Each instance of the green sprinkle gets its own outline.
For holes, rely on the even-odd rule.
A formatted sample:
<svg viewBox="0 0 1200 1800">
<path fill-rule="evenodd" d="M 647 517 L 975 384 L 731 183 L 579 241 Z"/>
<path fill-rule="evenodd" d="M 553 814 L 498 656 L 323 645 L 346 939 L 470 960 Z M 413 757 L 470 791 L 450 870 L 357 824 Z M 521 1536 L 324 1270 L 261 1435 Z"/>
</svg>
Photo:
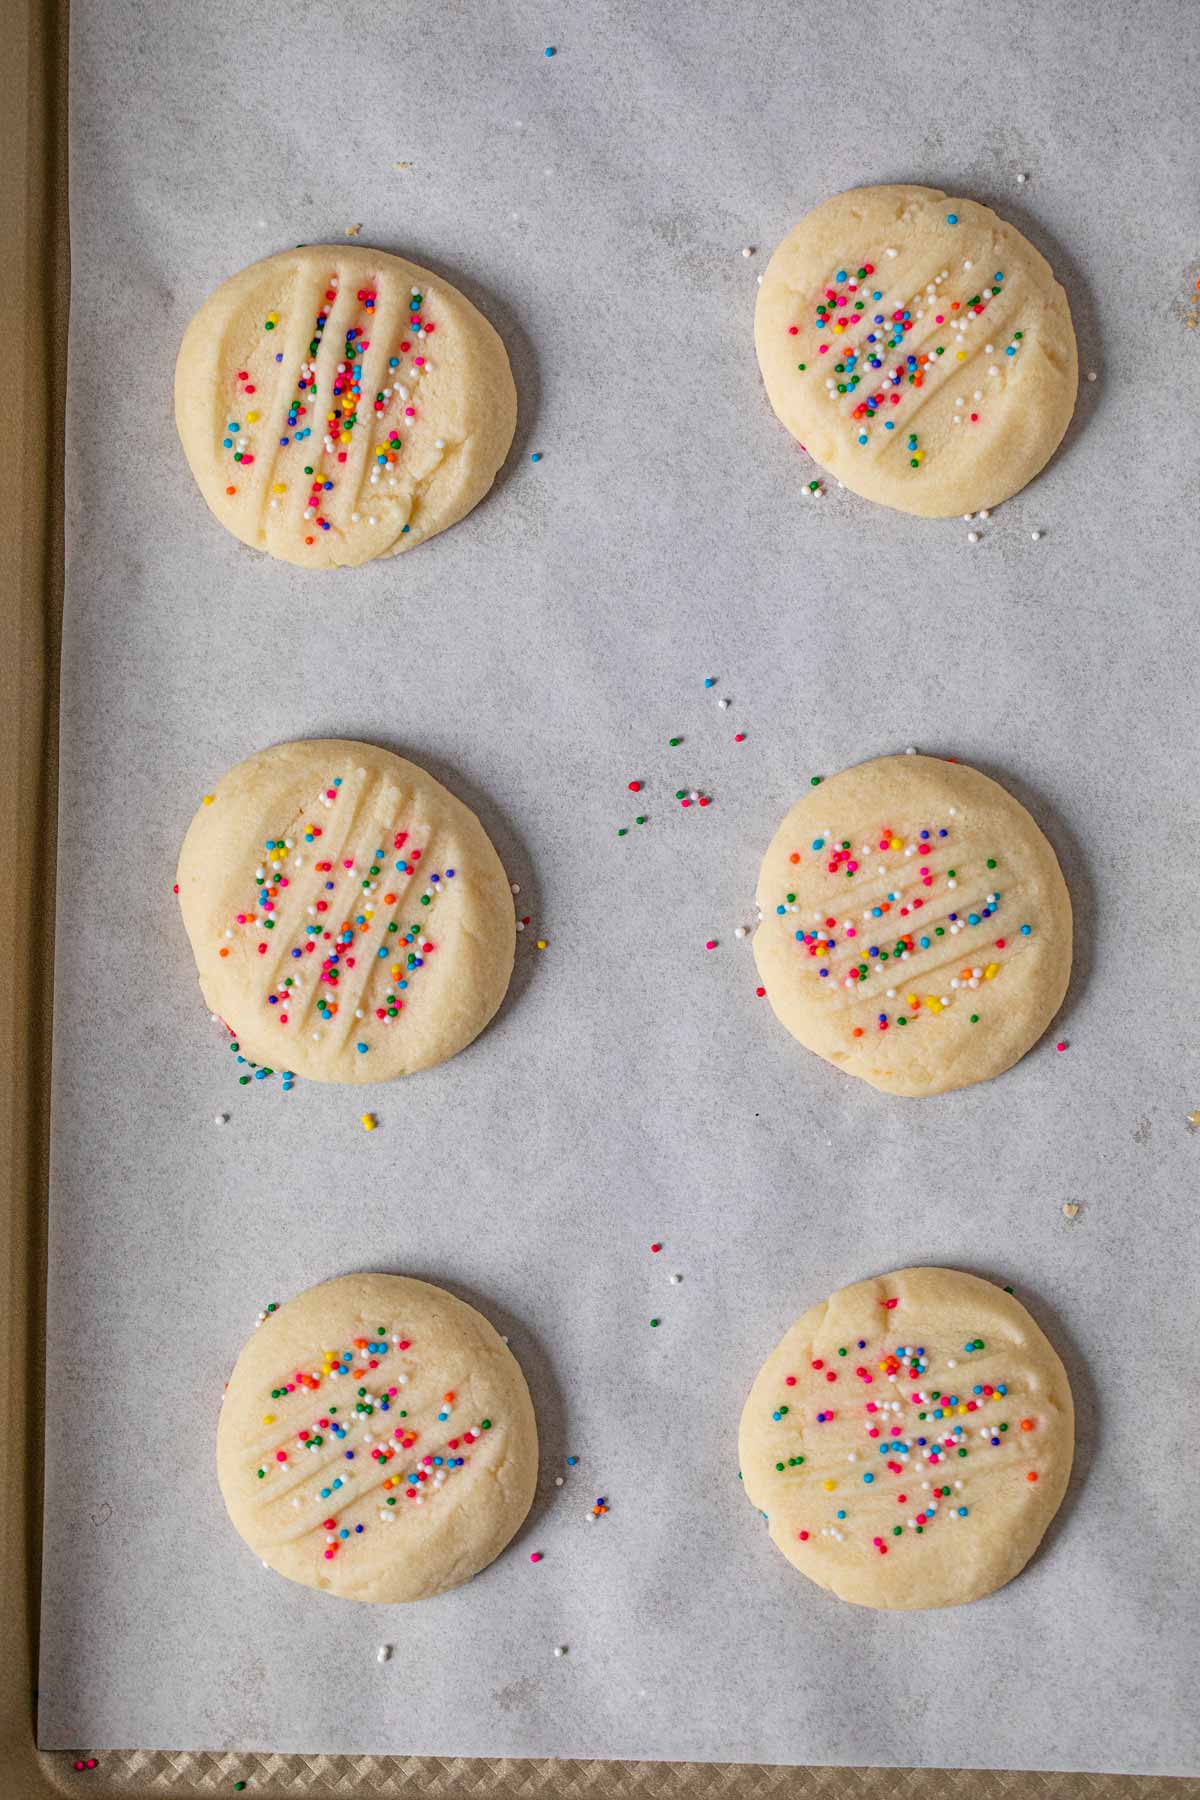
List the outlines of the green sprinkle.
<svg viewBox="0 0 1200 1800">
<path fill-rule="evenodd" d="M 979 1022 L 979 1015 L 973 1013 L 970 1017 L 969 1022 L 973 1024 Z"/>
<path fill-rule="evenodd" d="M 622 837 L 627 834 L 627 828 L 618 828 L 617 833 L 618 837 Z"/>
<path fill-rule="evenodd" d="M 660 1320 L 657 1318 L 651 1318 L 650 1325 L 652 1328 L 656 1327 L 660 1324 Z"/>
<path fill-rule="evenodd" d="M 680 736 L 669 738 L 669 745 L 672 747 L 676 747 L 681 744 L 683 740 Z"/>
<path fill-rule="evenodd" d="M 994 869 L 997 865 L 996 859 L 990 857 L 987 861 L 986 866 L 990 869 Z"/>
<path fill-rule="evenodd" d="M 635 820 L 635 824 L 642 825 L 647 821 L 647 815 L 638 815 Z"/>
<path fill-rule="evenodd" d="M 838 1356 L 844 1356 L 848 1353 L 845 1347 L 840 1347 L 838 1350 Z"/>
<path fill-rule="evenodd" d="M 800 363 L 796 366 L 801 372 L 805 371 L 807 365 L 804 363 Z"/>
<path fill-rule="evenodd" d="M 490 1419 L 485 1418 L 481 1422 L 481 1429 L 486 1430 L 490 1429 L 492 1423 Z"/>
<path fill-rule="evenodd" d="M 810 778 L 810 785 L 813 786 L 820 785 L 823 778 L 818 775 Z"/>
</svg>

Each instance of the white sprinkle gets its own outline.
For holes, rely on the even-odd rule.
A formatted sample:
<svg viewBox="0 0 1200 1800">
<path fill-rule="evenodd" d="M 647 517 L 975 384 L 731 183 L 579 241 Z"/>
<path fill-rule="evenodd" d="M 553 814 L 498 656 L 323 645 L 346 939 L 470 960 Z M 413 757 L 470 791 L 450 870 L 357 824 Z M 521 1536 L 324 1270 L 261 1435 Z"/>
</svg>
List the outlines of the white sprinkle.
<svg viewBox="0 0 1200 1800">
<path fill-rule="evenodd" d="M 741 254 L 745 258 L 750 258 L 754 253 L 754 246 L 747 245 L 742 248 Z"/>
<path fill-rule="evenodd" d="M 963 518 L 965 522 L 971 522 L 974 516 L 972 513 L 969 512 L 965 514 L 964 513 Z"/>
<path fill-rule="evenodd" d="M 1096 370 L 1089 370 L 1087 376 L 1088 383 L 1093 383 L 1098 379 Z"/>
<path fill-rule="evenodd" d="M 1031 534 L 1031 538 L 1033 542 L 1037 542 L 1041 541 L 1043 534 L 1041 530 L 1034 530 Z"/>
<path fill-rule="evenodd" d="M 743 926 L 738 926 L 735 930 L 734 934 L 736 939 L 741 940 L 747 936 L 747 928 Z"/>
<path fill-rule="evenodd" d="M 972 531 L 967 534 L 967 541 L 972 544 L 975 544 L 979 542 L 979 533 Z"/>
<path fill-rule="evenodd" d="M 554 1654 L 556 1658 L 564 1657 L 568 1652 L 568 1646 L 564 1645 L 555 1646 Z"/>
<path fill-rule="evenodd" d="M 564 1478 L 560 1476 L 555 1478 L 555 1487 L 561 1487 L 564 1485 Z"/>
<path fill-rule="evenodd" d="M 917 754 L 916 747 L 910 746 L 906 748 L 904 753 L 909 756 Z"/>
<path fill-rule="evenodd" d="M 671 1285 L 679 1285 L 682 1280 L 682 1276 L 677 1273 L 673 1273 L 669 1279 Z"/>
<path fill-rule="evenodd" d="M 978 514 L 979 519 L 986 520 L 990 518 L 990 512 L 986 509 L 981 509 Z"/>
<path fill-rule="evenodd" d="M 890 258 L 893 258 L 897 255 L 897 251 L 893 248 L 889 247 L 885 250 L 885 254 Z"/>
<path fill-rule="evenodd" d="M 1018 184 L 1025 184 L 1029 178 L 1027 174 L 1021 171 L 1016 177 Z"/>
<path fill-rule="evenodd" d="M 721 710 L 728 710 L 731 704 L 730 698 L 723 698 L 718 701 L 718 705 Z"/>
<path fill-rule="evenodd" d="M 222 1113 L 218 1113 L 214 1118 L 214 1123 L 218 1126 L 223 1126 L 228 1123 L 229 1115 Z"/>
<path fill-rule="evenodd" d="M 392 1646 L 385 1644 L 379 1646 L 377 1653 L 377 1661 L 382 1664 L 387 1662 L 390 1658 L 392 1654 Z"/>
</svg>

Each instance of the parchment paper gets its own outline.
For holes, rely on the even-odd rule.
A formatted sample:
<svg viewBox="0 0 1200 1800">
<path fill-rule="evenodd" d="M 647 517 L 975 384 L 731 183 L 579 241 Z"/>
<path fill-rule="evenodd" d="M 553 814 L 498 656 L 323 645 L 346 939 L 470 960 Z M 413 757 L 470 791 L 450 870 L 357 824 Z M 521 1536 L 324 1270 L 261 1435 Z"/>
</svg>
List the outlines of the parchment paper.
<svg viewBox="0 0 1200 1800">
<path fill-rule="evenodd" d="M 73 10 L 71 397 L 66 444 L 70 560 L 64 659 L 41 1743 L 1196 1771 L 1196 1240 L 1195 891 L 1197 460 L 1200 336 L 1185 325 L 1200 256 L 1195 118 L 1200 15 L 1187 5 L 932 4 L 903 15 L 803 4 L 279 6 L 79 0 Z M 274 739 L 354 735 L 402 748 L 478 807 L 532 918 L 503 1015 L 473 1049 L 442 1069 L 377 1091 L 236 1083 L 232 1057 L 205 1014 L 171 888 L 178 844 L 199 797 L 230 764 Z M 745 1390 L 797 1312 L 848 1280 L 925 1259 L 1011 1281 L 1067 1359 L 1079 1413 L 1077 1473 L 1041 1556 L 1012 1587 L 960 1611 L 885 1616 L 842 1606 L 786 1568 L 737 1485 L 734 1438 Z M 259 255 L 355 226 L 461 284 L 504 334 L 521 394 L 520 434 L 498 489 L 462 526 L 395 562 L 317 578 L 244 550 L 207 515 L 174 438 L 170 378 L 183 325 L 216 281 Z M 912 744 L 977 762 L 1030 804 L 1059 851 L 1077 910 L 1076 976 L 1052 1036 L 1000 1081 L 925 1103 L 882 1098 L 800 1050 L 757 997 L 746 923 L 761 850 L 809 775 Z M 755 279 L 778 237 L 827 193 L 864 181 L 921 178 L 996 204 L 1046 251 L 1069 292 L 1086 372 L 1074 427 L 1046 476 L 979 528 L 903 518 L 841 493 L 802 503 L 809 465 L 767 409 L 751 345 Z M 407 1270 L 467 1295 L 507 1332 L 534 1388 L 545 1454 L 535 1515 L 513 1550 L 465 1590 L 406 1610 L 328 1602 L 263 1570 L 226 1523 L 213 1472 L 220 1387 L 262 1304 L 356 1267 Z M 679 809 L 678 786 L 710 792 L 710 808 Z"/>
</svg>

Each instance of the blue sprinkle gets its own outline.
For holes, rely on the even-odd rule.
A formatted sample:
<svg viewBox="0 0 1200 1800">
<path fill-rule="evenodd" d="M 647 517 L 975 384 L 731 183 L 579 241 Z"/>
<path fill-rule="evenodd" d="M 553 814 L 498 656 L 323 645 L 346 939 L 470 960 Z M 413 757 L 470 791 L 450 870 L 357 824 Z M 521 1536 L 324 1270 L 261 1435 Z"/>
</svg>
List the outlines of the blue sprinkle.
<svg viewBox="0 0 1200 1800">
<path fill-rule="evenodd" d="M 542 460 L 542 452 L 531 453 L 530 459 L 532 463 L 536 463 Z"/>
<path fill-rule="evenodd" d="M 1006 348 L 1005 354 L 1010 357 L 1015 355 L 1016 351 L 1015 346 L 1011 345 Z"/>
<path fill-rule="evenodd" d="M 951 225 L 956 225 L 958 222 L 958 215 L 953 213 L 947 215 L 947 222 Z"/>
<path fill-rule="evenodd" d="M 873 1483 L 875 1478 L 873 1473 L 868 1472 L 863 1475 L 863 1482 L 869 1485 Z"/>
<path fill-rule="evenodd" d="M 544 51 L 544 56 L 547 58 L 553 58 L 556 54 L 556 47 L 552 46 L 547 46 Z"/>
<path fill-rule="evenodd" d="M 367 1053 L 368 1046 L 364 1043 L 357 1043 L 356 1047 L 357 1053 Z"/>
</svg>

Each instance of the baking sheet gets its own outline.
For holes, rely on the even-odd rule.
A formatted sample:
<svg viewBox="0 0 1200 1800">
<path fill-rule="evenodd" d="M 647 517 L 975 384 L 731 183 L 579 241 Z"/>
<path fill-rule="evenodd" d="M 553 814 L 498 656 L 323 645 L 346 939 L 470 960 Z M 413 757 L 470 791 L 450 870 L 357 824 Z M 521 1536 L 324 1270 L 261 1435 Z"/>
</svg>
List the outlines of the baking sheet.
<svg viewBox="0 0 1200 1800">
<path fill-rule="evenodd" d="M 1184 1390 L 1196 1330 L 1194 846 L 1198 335 L 1186 327 L 1200 252 L 1193 108 L 1200 16 L 1185 6 L 1010 5 L 1002 18 L 935 3 L 905 28 L 802 5 L 303 9 L 77 0 L 72 20 L 72 299 L 44 1591 L 40 1743 L 1198 1771 L 1194 1639 L 1197 1558 Z M 509 1003 L 481 1041 L 442 1070 L 371 1092 L 237 1082 L 200 1000 L 171 889 L 177 846 L 198 798 L 231 763 L 273 739 L 355 734 L 411 753 L 478 808 L 530 915 Z M 926 1259 L 1012 1281 L 1066 1358 L 1079 1412 L 1077 1473 L 1041 1556 L 1016 1584 L 965 1610 L 891 1617 L 843 1607 L 793 1574 L 770 1545 L 736 1483 L 736 1419 L 753 1373 L 796 1313 L 844 1281 Z M 482 306 L 508 343 L 522 404 L 517 444 L 495 493 L 462 526 L 394 563 L 321 579 L 254 556 L 209 519 L 174 441 L 169 384 L 180 332 L 214 281 L 259 255 L 353 227 L 447 275 Z M 1054 1035 L 1000 1081 L 925 1104 L 882 1098 L 802 1052 L 755 998 L 749 904 L 762 847 L 808 776 L 908 744 L 977 762 L 1029 803 L 1057 846 L 1077 908 L 1076 978 Z M 756 276 L 781 233 L 825 194 L 862 181 L 921 178 L 996 204 L 1048 254 L 1071 299 L 1087 381 L 1067 443 L 1045 476 L 981 528 L 907 520 L 840 493 L 801 504 L 806 462 L 766 408 L 750 343 Z M 506 1330 L 534 1389 L 544 1448 L 538 1503 L 519 1543 L 468 1588 L 409 1610 L 328 1604 L 262 1570 L 224 1521 L 211 1455 L 220 1386 L 261 1305 L 358 1266 L 401 1269 L 450 1285 Z M 712 794 L 707 809 L 676 807 L 680 785 Z"/>
</svg>

